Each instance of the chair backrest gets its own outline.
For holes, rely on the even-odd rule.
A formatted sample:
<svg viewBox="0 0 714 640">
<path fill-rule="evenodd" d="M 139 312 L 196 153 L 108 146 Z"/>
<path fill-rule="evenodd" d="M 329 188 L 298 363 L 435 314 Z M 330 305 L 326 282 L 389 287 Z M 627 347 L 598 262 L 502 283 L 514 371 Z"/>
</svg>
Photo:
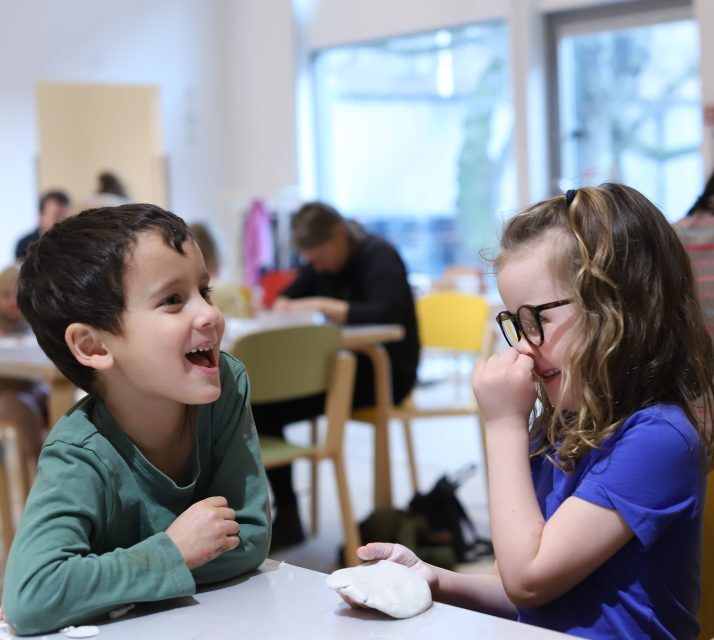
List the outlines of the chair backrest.
<svg viewBox="0 0 714 640">
<path fill-rule="evenodd" d="M 416 299 L 416 309 L 421 342 L 424 347 L 440 348 L 478 353 L 489 351 L 493 330 L 489 323 L 489 304 L 484 296 L 452 291 L 434 292 Z"/>
<path fill-rule="evenodd" d="M 272 329 L 247 335 L 237 341 L 232 350 L 233 354 L 244 363 L 251 382 L 251 402 L 256 403 L 290 400 L 324 392 L 328 389 L 333 362 L 341 346 L 341 332 L 337 325 L 323 325 L 301 326 Z"/>
</svg>

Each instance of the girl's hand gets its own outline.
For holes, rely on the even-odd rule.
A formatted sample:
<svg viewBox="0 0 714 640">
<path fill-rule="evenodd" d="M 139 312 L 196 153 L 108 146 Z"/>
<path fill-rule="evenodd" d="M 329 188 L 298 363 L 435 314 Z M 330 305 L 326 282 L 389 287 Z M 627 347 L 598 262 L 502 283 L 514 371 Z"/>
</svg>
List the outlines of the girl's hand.
<svg viewBox="0 0 714 640">
<path fill-rule="evenodd" d="M 357 549 L 357 554 L 360 559 L 366 561 L 371 561 L 386 560 L 401 564 L 414 571 L 419 575 L 426 580 L 433 594 L 438 584 L 438 578 L 434 568 L 430 565 L 424 562 L 412 551 L 406 547 L 400 544 L 379 542 L 377 543 L 370 543 Z"/>
<path fill-rule="evenodd" d="M 536 385 L 533 378 L 534 372 L 534 360 L 530 357 L 520 353 L 515 349 L 511 348 L 501 353 L 493 355 L 485 361 L 480 361 L 475 368 L 472 381 L 474 393 L 486 423 L 492 423 L 504 420 L 510 421 L 527 422 L 536 400 Z"/>
</svg>

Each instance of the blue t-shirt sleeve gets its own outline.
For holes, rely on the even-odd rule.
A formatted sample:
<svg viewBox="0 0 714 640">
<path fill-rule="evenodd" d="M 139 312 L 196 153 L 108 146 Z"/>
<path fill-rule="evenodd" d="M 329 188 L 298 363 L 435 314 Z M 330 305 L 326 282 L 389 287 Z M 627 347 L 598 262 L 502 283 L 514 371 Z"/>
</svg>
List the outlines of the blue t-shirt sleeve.
<svg viewBox="0 0 714 640">
<path fill-rule="evenodd" d="M 598 505 L 617 510 L 645 548 L 655 543 L 662 533 L 678 519 L 696 513 L 701 498 L 699 489 L 705 474 L 702 447 L 697 433 L 679 409 L 665 416 L 660 408 L 640 411 L 627 421 L 606 447 L 596 452 L 594 463 L 584 473 L 573 495 Z"/>
</svg>

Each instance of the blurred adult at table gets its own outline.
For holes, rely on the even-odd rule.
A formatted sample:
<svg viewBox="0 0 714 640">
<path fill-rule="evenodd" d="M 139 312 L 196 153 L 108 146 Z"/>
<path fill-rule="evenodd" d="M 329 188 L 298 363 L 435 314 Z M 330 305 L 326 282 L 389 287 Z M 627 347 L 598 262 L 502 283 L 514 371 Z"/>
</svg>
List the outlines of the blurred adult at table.
<svg viewBox="0 0 714 640">
<path fill-rule="evenodd" d="M 114 173 L 110 171 L 103 171 L 96 176 L 97 184 L 95 192 L 80 202 L 77 207 L 77 212 L 89 209 L 103 207 L 112 207 L 130 203 L 131 199 L 127 190 L 122 180 Z"/>
<path fill-rule="evenodd" d="M 47 392 L 44 383 L 0 377 L 0 421 L 15 426 L 18 430 L 23 457 L 27 464 L 28 482 L 32 473 L 46 434 L 47 420 Z M 0 272 L 0 337 L 29 335 L 30 329 L 17 306 L 17 265 L 10 265 Z"/>
<path fill-rule="evenodd" d="M 42 234 L 48 230 L 55 224 L 66 218 L 70 213 L 70 199 L 64 191 L 58 190 L 51 190 L 45 192 L 40 198 L 38 207 L 39 215 L 38 227 L 35 230 L 24 236 L 17 242 L 15 252 L 16 259 L 20 260 L 24 258 L 30 245 L 38 240 Z"/>
<path fill-rule="evenodd" d="M 220 253 L 215 239 L 208 226 L 201 222 L 196 222 L 189 225 L 190 231 L 203 256 L 206 267 L 211 279 L 211 299 L 226 317 L 242 317 L 250 315 L 250 301 L 246 294 L 246 289 L 234 282 L 229 282 L 221 280 L 221 266 Z"/>
<path fill-rule="evenodd" d="M 206 224 L 199 222 L 188 225 L 194 240 L 200 249 L 202 253 L 206 268 L 212 280 L 219 277 L 220 273 L 220 258 L 216 242 L 213 235 Z"/>
<path fill-rule="evenodd" d="M 405 328 L 404 340 L 384 345 L 391 361 L 393 401 L 398 404 L 409 394 L 416 381 L 420 350 L 414 301 L 405 266 L 395 247 L 382 238 L 369 234 L 358 224 L 344 219 L 332 206 L 319 202 L 310 202 L 301 207 L 292 218 L 292 241 L 305 261 L 296 278 L 275 301 L 272 309 L 277 312 L 312 311 L 323 313 L 330 320 L 350 325 L 395 323 Z M 287 466 L 267 472 L 275 498 L 276 516 L 272 537 L 276 545 L 300 542 L 303 538 L 292 481 L 292 469 Z M 260 432 L 282 437 L 285 424 L 319 415 L 323 409 L 324 397 L 318 396 L 297 401 L 253 406 L 256 425 Z M 374 377 L 371 362 L 359 353 L 353 403 L 355 407 L 373 405 L 375 401 Z"/>
</svg>

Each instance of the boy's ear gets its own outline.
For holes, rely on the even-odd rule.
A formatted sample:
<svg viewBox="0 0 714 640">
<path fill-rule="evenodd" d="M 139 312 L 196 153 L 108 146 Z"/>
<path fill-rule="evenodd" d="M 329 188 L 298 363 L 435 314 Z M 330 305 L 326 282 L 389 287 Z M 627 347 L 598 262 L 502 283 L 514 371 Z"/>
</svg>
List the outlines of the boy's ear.
<svg viewBox="0 0 714 640">
<path fill-rule="evenodd" d="M 101 338 L 98 329 L 83 323 L 71 323 L 65 331 L 65 340 L 69 349 L 78 362 L 83 365 L 99 371 L 108 370 L 113 364 L 113 356 Z"/>
</svg>

